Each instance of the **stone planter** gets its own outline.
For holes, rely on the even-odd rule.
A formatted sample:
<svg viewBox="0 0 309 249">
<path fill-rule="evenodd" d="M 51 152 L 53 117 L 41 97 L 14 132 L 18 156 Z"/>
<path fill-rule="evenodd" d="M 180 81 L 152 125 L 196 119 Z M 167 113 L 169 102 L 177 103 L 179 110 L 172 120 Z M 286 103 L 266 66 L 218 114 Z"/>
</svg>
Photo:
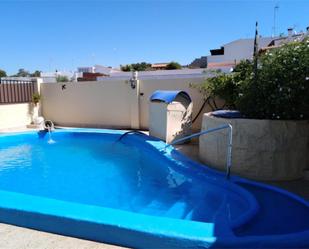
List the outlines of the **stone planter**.
<svg viewBox="0 0 309 249">
<path fill-rule="evenodd" d="M 263 180 L 291 180 L 300 178 L 304 176 L 304 170 L 309 167 L 309 121 L 303 121 L 260 120 L 252 119 L 234 119 L 218 118 L 211 115 L 211 112 L 203 115 L 202 130 L 216 127 L 220 125 L 230 123 L 233 127 L 232 169 L 231 173 L 254 179 Z M 225 171 L 226 159 L 227 131 L 223 130 L 222 131 L 205 135 L 200 137 L 199 154 L 201 160 L 206 164 L 210 166 Z"/>
</svg>

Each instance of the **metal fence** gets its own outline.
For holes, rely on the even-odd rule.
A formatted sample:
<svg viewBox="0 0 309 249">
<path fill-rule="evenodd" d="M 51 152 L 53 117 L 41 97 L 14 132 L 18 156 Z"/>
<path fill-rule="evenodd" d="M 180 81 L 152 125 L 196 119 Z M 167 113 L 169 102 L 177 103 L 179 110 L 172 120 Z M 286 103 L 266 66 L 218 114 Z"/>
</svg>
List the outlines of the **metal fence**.
<svg viewBox="0 0 309 249">
<path fill-rule="evenodd" d="M 25 80 L 21 81 L 15 80 L 1 80 L 0 87 L 0 104 L 21 103 L 27 103 L 32 101 L 32 95 L 37 91 L 36 86 L 36 80 Z"/>
</svg>

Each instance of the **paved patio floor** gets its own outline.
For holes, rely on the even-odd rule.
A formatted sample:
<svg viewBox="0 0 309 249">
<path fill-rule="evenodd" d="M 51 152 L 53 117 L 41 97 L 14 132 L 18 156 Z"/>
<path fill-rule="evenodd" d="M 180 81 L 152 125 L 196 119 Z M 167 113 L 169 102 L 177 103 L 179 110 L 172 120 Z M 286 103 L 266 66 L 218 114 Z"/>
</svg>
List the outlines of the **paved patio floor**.
<svg viewBox="0 0 309 249">
<path fill-rule="evenodd" d="M 58 235 L 24 228 L 14 226 L 0 223 L 0 248 L 3 249 L 116 249 L 121 247 L 100 243 Z"/>
</svg>

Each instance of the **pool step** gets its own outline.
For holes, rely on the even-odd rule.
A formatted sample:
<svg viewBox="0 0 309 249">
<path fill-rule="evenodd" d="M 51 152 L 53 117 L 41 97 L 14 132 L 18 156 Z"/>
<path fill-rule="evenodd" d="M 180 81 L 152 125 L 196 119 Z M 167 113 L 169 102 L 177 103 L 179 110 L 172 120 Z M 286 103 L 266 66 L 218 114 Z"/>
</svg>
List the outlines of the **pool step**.
<svg viewBox="0 0 309 249">
<path fill-rule="evenodd" d="M 182 219 L 187 213 L 188 212 L 186 203 L 182 201 L 178 201 L 174 203 L 168 204 L 162 202 L 162 201 L 156 199 L 152 201 L 146 206 L 139 211 L 140 212 L 145 214 L 162 216 L 166 217 Z"/>
<path fill-rule="evenodd" d="M 174 204 L 165 212 L 165 216 L 173 218 L 181 218 L 181 219 L 186 216 L 187 212 L 188 212 L 187 207 L 187 203 L 183 202 L 184 201 L 179 201 Z"/>
<path fill-rule="evenodd" d="M 228 213 L 229 213 L 225 204 L 226 203 L 222 203 L 222 205 L 214 212 L 215 211 L 206 207 L 204 199 L 194 206 L 194 208 L 189 211 L 183 219 L 196 221 L 201 222 L 214 223 L 214 233 L 218 235 L 230 236 L 234 236 L 234 234 L 231 229 L 228 220 L 229 220 Z"/>
</svg>

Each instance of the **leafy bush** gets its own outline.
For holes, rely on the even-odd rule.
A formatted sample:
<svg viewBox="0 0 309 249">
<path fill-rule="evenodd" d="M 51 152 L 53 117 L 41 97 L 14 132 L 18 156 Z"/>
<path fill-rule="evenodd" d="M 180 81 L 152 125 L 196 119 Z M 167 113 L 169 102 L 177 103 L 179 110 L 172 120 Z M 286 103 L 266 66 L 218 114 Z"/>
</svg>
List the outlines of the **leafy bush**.
<svg viewBox="0 0 309 249">
<path fill-rule="evenodd" d="M 168 63 L 166 67 L 167 70 L 180 69 L 183 67 L 178 63 L 173 61 L 169 63 Z"/>
<path fill-rule="evenodd" d="M 34 93 L 32 96 L 32 102 L 36 105 L 40 102 L 41 98 L 41 95 L 38 93 Z"/>
<path fill-rule="evenodd" d="M 29 77 L 30 75 L 29 71 L 26 70 L 22 68 L 23 69 L 19 69 L 17 73 L 18 74 L 12 75 L 15 77 Z"/>
<path fill-rule="evenodd" d="M 220 97 L 226 101 L 226 107 L 230 109 L 236 109 L 242 112 L 245 117 L 261 119 L 309 119 L 309 39 L 299 42 L 293 42 L 278 48 L 273 48 L 258 58 L 258 67 L 255 74 L 253 62 L 249 61 L 243 61 L 235 67 L 234 71 L 230 74 L 218 73 L 215 77 L 207 79 L 200 87 L 200 89 L 206 97 Z"/>
<path fill-rule="evenodd" d="M 6 77 L 7 75 L 5 71 L 0 69 L 0 79 L 2 77 Z"/>
<path fill-rule="evenodd" d="M 133 71 L 133 69 L 131 65 L 121 65 L 120 67 L 122 71 L 127 72 Z"/>
<path fill-rule="evenodd" d="M 68 82 L 69 80 L 67 76 L 62 76 L 60 75 L 56 77 L 56 81 L 59 82 Z"/>
<path fill-rule="evenodd" d="M 37 70 L 35 71 L 29 76 L 34 77 L 40 77 L 41 73 L 41 71 Z"/>
<path fill-rule="evenodd" d="M 135 63 L 121 66 L 121 70 L 124 71 L 145 71 L 151 68 L 151 64 L 150 63 L 142 62 L 140 63 Z"/>
</svg>

